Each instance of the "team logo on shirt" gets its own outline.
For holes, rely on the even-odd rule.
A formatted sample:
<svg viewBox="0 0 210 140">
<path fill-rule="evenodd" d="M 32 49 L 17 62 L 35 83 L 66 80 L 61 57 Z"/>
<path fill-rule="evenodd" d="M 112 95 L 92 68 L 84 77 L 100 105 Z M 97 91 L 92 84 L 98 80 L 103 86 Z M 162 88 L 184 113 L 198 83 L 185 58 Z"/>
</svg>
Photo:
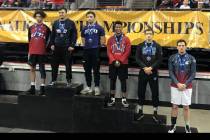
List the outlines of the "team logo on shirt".
<svg viewBox="0 0 210 140">
<path fill-rule="evenodd" d="M 118 53 L 124 53 L 125 51 L 125 45 L 123 43 L 120 48 L 119 46 L 118 48 L 118 45 L 116 43 L 111 46 L 112 50 L 112 52 L 113 54 Z"/>
<path fill-rule="evenodd" d="M 86 29 L 84 33 L 85 34 L 91 35 L 96 34 L 98 34 L 98 30 L 96 29 Z"/>
</svg>

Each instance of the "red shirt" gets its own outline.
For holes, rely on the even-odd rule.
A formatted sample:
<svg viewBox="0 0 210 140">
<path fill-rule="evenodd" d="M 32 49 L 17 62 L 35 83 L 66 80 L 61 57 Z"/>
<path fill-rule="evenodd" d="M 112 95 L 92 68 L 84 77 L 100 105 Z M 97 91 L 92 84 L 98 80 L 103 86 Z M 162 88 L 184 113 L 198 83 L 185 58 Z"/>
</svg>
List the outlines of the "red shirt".
<svg viewBox="0 0 210 140">
<path fill-rule="evenodd" d="M 42 55 L 46 54 L 47 41 L 49 38 L 50 33 L 50 29 L 44 24 L 36 24 L 32 25 L 29 29 L 29 32 L 28 36 L 29 40 L 29 54 L 33 54 Z"/>
<path fill-rule="evenodd" d="M 122 36 L 122 40 L 120 39 L 122 41 L 116 41 L 116 39 L 115 35 L 111 37 L 108 40 L 107 48 L 107 52 L 109 59 L 109 64 L 112 64 L 114 60 L 115 61 L 119 61 L 123 64 L 128 64 L 128 58 L 131 52 L 131 44 L 130 40 L 127 36 L 123 35 Z M 120 44 L 118 47 L 117 42 L 121 43 Z"/>
</svg>

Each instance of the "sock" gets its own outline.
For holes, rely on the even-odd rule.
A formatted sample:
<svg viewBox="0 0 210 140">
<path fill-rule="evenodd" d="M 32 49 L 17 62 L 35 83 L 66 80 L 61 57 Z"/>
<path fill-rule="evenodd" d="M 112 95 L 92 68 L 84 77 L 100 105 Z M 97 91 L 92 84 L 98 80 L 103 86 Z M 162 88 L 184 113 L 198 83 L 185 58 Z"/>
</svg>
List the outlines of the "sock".
<svg viewBox="0 0 210 140">
<path fill-rule="evenodd" d="M 171 117 L 171 122 L 174 127 L 176 125 L 177 117 Z"/>
<path fill-rule="evenodd" d="M 185 121 L 185 125 L 187 126 L 191 126 L 190 125 L 189 121 Z"/>
<path fill-rule="evenodd" d="M 158 111 L 158 107 L 154 107 L 153 109 L 154 111 Z"/>
<path fill-rule="evenodd" d="M 126 97 L 125 99 L 123 96 L 122 101 L 126 101 Z"/>
<path fill-rule="evenodd" d="M 45 84 L 41 84 L 41 86 L 45 86 Z"/>
<path fill-rule="evenodd" d="M 31 86 L 35 86 L 35 82 L 31 82 Z"/>
</svg>

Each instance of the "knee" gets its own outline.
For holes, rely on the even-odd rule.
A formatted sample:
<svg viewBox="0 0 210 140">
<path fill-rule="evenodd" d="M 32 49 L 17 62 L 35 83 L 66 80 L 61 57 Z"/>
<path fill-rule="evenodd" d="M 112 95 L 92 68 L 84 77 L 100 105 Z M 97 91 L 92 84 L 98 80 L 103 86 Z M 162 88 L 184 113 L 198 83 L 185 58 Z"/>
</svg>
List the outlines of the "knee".
<svg viewBox="0 0 210 140">
<path fill-rule="evenodd" d="M 172 108 L 172 110 L 178 110 L 178 106 L 177 105 L 173 105 Z"/>
<path fill-rule="evenodd" d="M 30 70 L 31 72 L 35 72 L 36 70 L 36 68 L 31 66 Z"/>
<path fill-rule="evenodd" d="M 189 106 L 184 106 L 183 109 L 185 111 L 189 111 Z"/>
</svg>

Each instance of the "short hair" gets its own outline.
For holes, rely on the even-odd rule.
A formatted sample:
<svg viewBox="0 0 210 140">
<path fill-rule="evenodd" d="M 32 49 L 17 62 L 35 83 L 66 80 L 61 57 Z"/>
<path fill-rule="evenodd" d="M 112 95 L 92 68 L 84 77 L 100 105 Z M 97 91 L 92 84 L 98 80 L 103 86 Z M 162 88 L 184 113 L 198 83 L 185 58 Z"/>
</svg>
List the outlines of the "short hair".
<svg viewBox="0 0 210 140">
<path fill-rule="evenodd" d="M 64 10 L 67 14 L 68 11 L 67 8 L 63 7 L 61 7 L 61 9 L 60 7 L 58 11 Z"/>
<path fill-rule="evenodd" d="M 92 14 L 95 18 L 96 16 L 95 12 L 91 11 L 88 11 L 86 14 L 86 18 L 87 16 L 87 15 Z"/>
<path fill-rule="evenodd" d="M 145 34 L 148 32 L 152 32 L 153 36 L 154 35 L 154 31 L 150 28 L 149 28 L 145 30 L 144 33 Z"/>
<path fill-rule="evenodd" d="M 115 23 L 114 21 L 114 28 L 115 28 L 117 24 L 122 26 L 124 24 L 120 21 L 116 21 Z"/>
<path fill-rule="evenodd" d="M 177 47 L 178 45 L 178 44 L 183 42 L 184 44 L 185 42 L 185 46 L 187 46 L 187 42 L 185 40 L 181 39 L 177 41 Z"/>
<path fill-rule="evenodd" d="M 47 15 L 46 14 L 43 10 L 39 10 L 35 11 L 35 12 L 33 16 L 34 18 L 38 15 L 37 14 L 41 15 L 42 18 L 46 18 Z"/>
</svg>

